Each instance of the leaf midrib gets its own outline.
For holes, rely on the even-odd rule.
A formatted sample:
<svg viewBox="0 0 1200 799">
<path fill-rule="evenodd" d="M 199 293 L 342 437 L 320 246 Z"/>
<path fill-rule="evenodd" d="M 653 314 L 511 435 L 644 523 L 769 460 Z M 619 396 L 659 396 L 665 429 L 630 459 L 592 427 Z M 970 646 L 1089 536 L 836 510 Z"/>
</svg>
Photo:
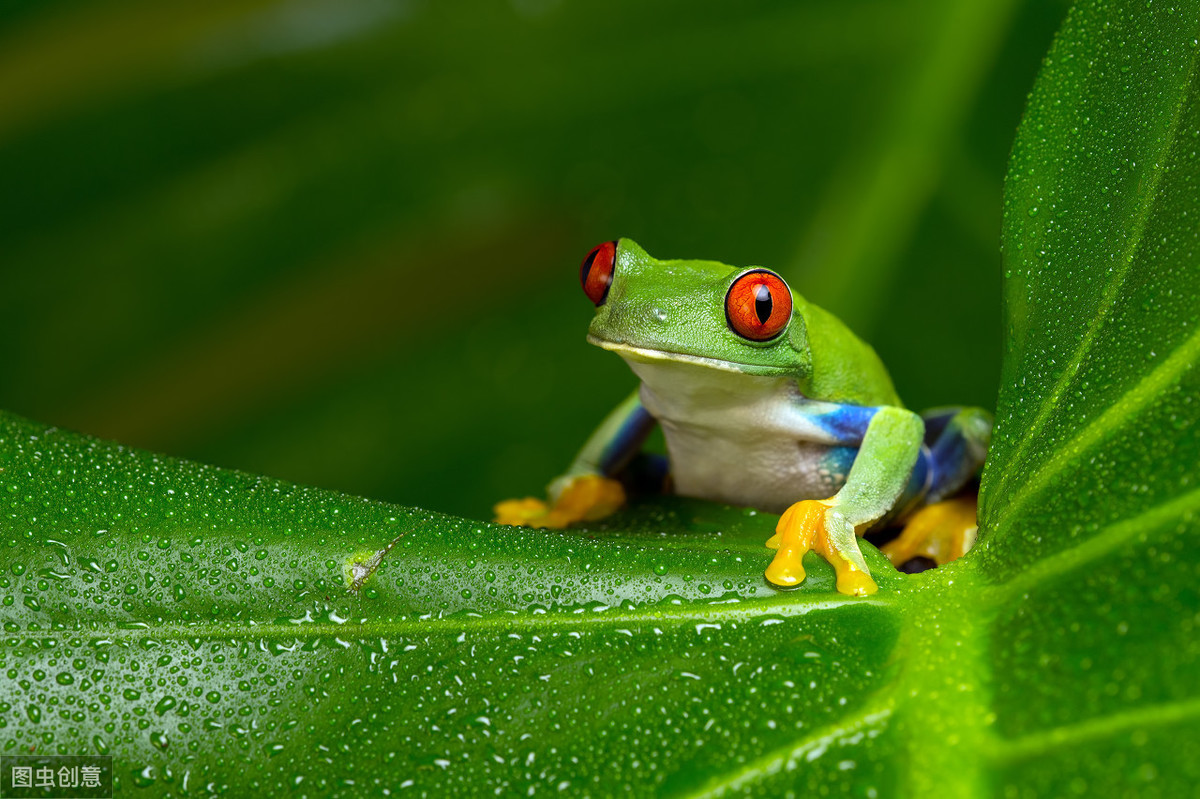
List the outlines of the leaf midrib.
<svg viewBox="0 0 1200 799">
<path fill-rule="evenodd" d="M 56 629 L 40 631 L 25 630 L 5 633 L 4 637 L 35 639 L 84 635 L 117 639 L 214 640 L 309 640 L 322 638 L 367 639 L 490 631 L 503 632 L 544 630 L 548 628 L 617 627 L 623 625 L 642 627 L 652 624 L 677 625 L 715 620 L 728 623 L 761 622 L 776 617 L 790 618 L 852 605 L 879 607 L 893 607 L 894 597 L 855 598 L 833 595 L 824 599 L 799 601 L 789 598 L 747 602 L 719 602 L 703 605 L 666 608 L 651 605 L 634 612 L 616 607 L 582 607 L 569 613 L 559 610 L 540 612 L 505 610 L 482 614 L 451 615 L 364 621 L 279 623 L 275 621 L 260 624 L 255 621 L 160 625 L 141 627 L 104 626 L 91 629 Z"/>
</svg>

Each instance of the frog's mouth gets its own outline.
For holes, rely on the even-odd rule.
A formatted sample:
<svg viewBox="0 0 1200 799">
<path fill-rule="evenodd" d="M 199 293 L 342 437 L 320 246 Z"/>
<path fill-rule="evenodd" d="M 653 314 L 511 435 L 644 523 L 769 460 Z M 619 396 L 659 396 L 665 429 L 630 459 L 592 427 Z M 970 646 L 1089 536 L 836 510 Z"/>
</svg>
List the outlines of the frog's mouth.
<svg viewBox="0 0 1200 799">
<path fill-rule="evenodd" d="M 589 343 L 614 352 L 629 360 L 646 363 L 666 361 L 687 364 L 730 372 L 763 376 L 788 375 L 788 370 L 783 368 L 739 363 L 679 352 L 646 348 L 613 341 L 588 334 L 587 339 Z"/>
</svg>

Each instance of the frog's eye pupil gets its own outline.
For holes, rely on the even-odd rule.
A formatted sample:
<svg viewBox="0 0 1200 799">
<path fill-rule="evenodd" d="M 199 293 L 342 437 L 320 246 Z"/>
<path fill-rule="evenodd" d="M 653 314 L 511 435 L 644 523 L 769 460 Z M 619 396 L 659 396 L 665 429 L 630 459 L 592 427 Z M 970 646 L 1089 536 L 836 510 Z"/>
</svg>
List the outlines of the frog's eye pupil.
<svg viewBox="0 0 1200 799">
<path fill-rule="evenodd" d="M 770 289 L 765 284 L 761 284 L 756 288 L 755 297 L 755 312 L 761 324 L 765 325 L 768 321 L 771 315 L 772 307 L 772 301 Z"/>
<path fill-rule="evenodd" d="M 606 299 L 613 280 L 617 242 L 611 241 L 597 246 L 590 251 L 583 261 L 580 268 L 580 281 L 585 292 L 597 307 L 602 305 Z"/>
<path fill-rule="evenodd" d="M 766 341 L 776 337 L 786 328 L 792 313 L 792 297 L 787 285 L 778 275 L 763 269 L 753 269 L 742 274 L 733 281 L 726 295 L 726 317 L 731 330 L 742 337 L 754 341 Z"/>
</svg>

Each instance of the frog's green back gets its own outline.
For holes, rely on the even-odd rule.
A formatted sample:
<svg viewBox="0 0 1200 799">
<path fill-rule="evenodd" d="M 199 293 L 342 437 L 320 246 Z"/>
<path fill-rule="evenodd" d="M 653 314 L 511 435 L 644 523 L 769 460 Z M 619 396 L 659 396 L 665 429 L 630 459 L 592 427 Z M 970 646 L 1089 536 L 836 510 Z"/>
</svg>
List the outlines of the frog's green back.
<svg viewBox="0 0 1200 799">
<path fill-rule="evenodd" d="M 801 390 L 812 399 L 867 405 L 883 405 L 902 406 L 889 374 L 872 347 L 852 333 L 841 320 L 827 311 L 806 301 L 803 297 L 793 294 L 795 306 L 806 322 L 806 332 L 812 360 L 811 376 L 801 384 Z"/>
</svg>

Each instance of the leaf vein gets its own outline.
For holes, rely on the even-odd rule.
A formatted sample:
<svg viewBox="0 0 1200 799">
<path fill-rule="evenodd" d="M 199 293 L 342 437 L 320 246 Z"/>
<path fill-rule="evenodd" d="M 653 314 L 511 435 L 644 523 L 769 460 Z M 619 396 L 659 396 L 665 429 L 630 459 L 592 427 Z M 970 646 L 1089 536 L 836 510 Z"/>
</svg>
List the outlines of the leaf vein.
<svg viewBox="0 0 1200 799">
<path fill-rule="evenodd" d="M 870 706 L 859 711 L 848 718 L 818 729 L 799 740 L 773 750 L 746 764 L 734 772 L 715 778 L 696 791 L 686 795 L 690 799 L 706 799 L 723 795 L 730 791 L 736 792 L 785 770 L 794 770 L 802 759 L 806 761 L 814 760 L 841 739 L 861 733 L 868 729 L 880 727 L 891 716 L 891 709 Z"/>
<path fill-rule="evenodd" d="M 1007 765 L 1037 757 L 1074 744 L 1085 744 L 1103 740 L 1122 733 L 1171 725 L 1200 719 L 1200 698 L 1193 698 L 1175 703 L 1152 705 L 1030 734 L 1016 739 L 999 739 L 987 749 L 987 757 L 995 763 Z"/>
<path fill-rule="evenodd" d="M 1121 294 L 1121 290 L 1141 247 L 1150 217 L 1159 196 L 1158 187 L 1164 174 L 1171 150 L 1174 146 L 1189 94 L 1188 89 L 1195 83 L 1198 54 L 1193 50 L 1185 81 L 1181 82 L 1179 100 L 1174 109 L 1158 156 L 1149 166 L 1149 184 L 1135 215 L 1126 248 L 1111 280 L 1102 295 L 1097 314 L 1093 317 L 1070 360 L 1066 363 L 1054 387 L 1042 404 L 1038 414 L 1031 423 L 1023 428 L 1024 432 L 1009 460 L 1010 466 L 1017 466 L 1033 442 L 1038 441 L 1042 429 L 1055 409 L 1099 336 L 1101 328 L 1111 315 Z M 1001 483 L 1001 496 L 1008 485 L 1023 470 L 1011 467 L 1005 473 L 1008 478 Z"/>
<path fill-rule="evenodd" d="M 1200 509 L 1200 489 L 1196 489 L 1169 502 L 1151 509 L 1137 516 L 1125 519 L 1102 530 L 1084 543 L 1041 561 L 1001 586 L 1003 599 L 1009 599 L 1054 577 L 1089 564 L 1109 554 L 1140 533 L 1159 529 L 1188 512 Z"/>
<path fill-rule="evenodd" d="M 769 616 L 795 617 L 851 605 L 888 606 L 891 599 L 875 597 L 869 599 L 845 597 L 799 602 L 794 600 L 745 603 L 712 604 L 695 607 L 649 607 L 643 612 L 609 612 L 600 608 L 588 608 L 575 612 L 555 611 L 543 613 L 507 610 L 485 615 L 404 618 L 372 621 L 281 623 L 205 623 L 194 626 L 174 624 L 89 630 L 62 629 L 8 633 L 9 638 L 37 639 L 86 634 L 135 639 L 280 639 L 285 640 L 325 638 L 360 639 L 489 631 L 503 632 L 544 630 L 551 627 L 568 627 L 665 624 L 682 624 L 716 620 L 732 622 L 754 622 Z"/>
<path fill-rule="evenodd" d="M 1071 440 L 1061 447 L 1018 488 L 993 528 L 993 534 L 1006 527 L 1020 508 L 1046 488 L 1050 481 L 1064 470 L 1066 466 L 1132 419 L 1195 362 L 1200 353 L 1200 329 L 1196 330 L 1172 355 L 1133 386 L 1117 401 L 1076 434 Z"/>
</svg>

